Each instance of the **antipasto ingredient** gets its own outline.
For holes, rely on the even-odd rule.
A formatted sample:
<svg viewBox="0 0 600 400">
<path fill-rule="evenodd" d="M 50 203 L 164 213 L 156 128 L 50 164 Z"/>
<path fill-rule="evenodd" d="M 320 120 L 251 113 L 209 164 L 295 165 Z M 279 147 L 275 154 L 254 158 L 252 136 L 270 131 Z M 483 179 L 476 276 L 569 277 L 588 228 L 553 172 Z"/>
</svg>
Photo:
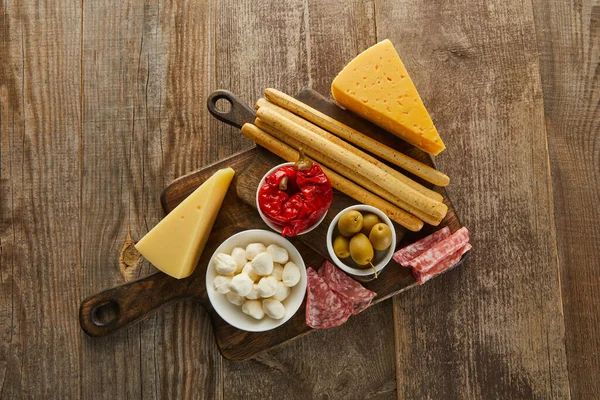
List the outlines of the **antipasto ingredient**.
<svg viewBox="0 0 600 400">
<path fill-rule="evenodd" d="M 355 210 L 351 210 L 346 212 L 342 215 L 338 221 L 338 229 L 341 235 L 346 237 L 350 237 L 355 234 L 361 231 L 363 224 L 363 216 L 359 211 Z"/>
<path fill-rule="evenodd" d="M 253 288 L 254 282 L 248 275 L 244 273 L 239 274 L 234 276 L 231 281 L 229 287 L 231 291 L 243 297 L 249 294 Z"/>
<path fill-rule="evenodd" d="M 278 285 L 278 280 L 271 276 L 261 278 L 257 286 L 257 293 L 260 297 L 265 298 L 271 297 L 276 293 Z"/>
<path fill-rule="evenodd" d="M 349 247 L 349 239 L 343 236 L 339 236 L 334 239 L 333 244 L 333 248 L 335 253 L 338 258 L 343 259 L 344 259 L 350 256 Z"/>
<path fill-rule="evenodd" d="M 353 314 L 357 314 L 367 308 L 376 295 L 377 294 L 365 288 L 358 282 L 348 276 L 344 272 L 328 261 L 325 261 L 319 272 L 332 290 L 353 304 Z"/>
<path fill-rule="evenodd" d="M 392 232 L 390 228 L 387 224 L 383 223 L 379 223 L 374 226 L 370 232 L 369 239 L 374 249 L 379 251 L 388 249 L 392 243 Z"/>
<path fill-rule="evenodd" d="M 272 270 L 271 276 L 275 278 L 276 280 L 280 281 L 282 280 L 283 270 L 284 269 L 283 265 L 276 263 L 274 263 L 273 272 Z"/>
<path fill-rule="evenodd" d="M 231 291 L 226 294 L 225 295 L 228 301 L 233 304 L 239 306 L 243 304 L 246 300 L 245 298 Z"/>
<path fill-rule="evenodd" d="M 281 302 L 275 299 L 265 299 L 262 303 L 262 307 L 265 314 L 270 317 L 274 319 L 282 319 L 285 314 L 285 308 Z"/>
<path fill-rule="evenodd" d="M 283 301 L 289 296 L 290 292 L 290 288 L 289 288 L 282 283 L 284 282 L 277 282 L 277 289 L 274 295 L 273 296 L 274 299 L 281 301 Z"/>
<path fill-rule="evenodd" d="M 214 266 L 217 273 L 221 275 L 230 275 L 234 273 L 237 269 L 237 264 L 235 259 L 230 255 L 223 253 L 218 253 L 214 259 Z"/>
<path fill-rule="evenodd" d="M 370 213 L 366 213 L 364 214 L 363 215 L 363 229 L 360 231 L 368 237 L 373 227 L 380 222 L 379 218 L 376 214 Z"/>
<path fill-rule="evenodd" d="M 394 253 L 393 258 L 397 263 L 408 268 L 409 266 L 408 262 L 421 254 L 442 240 L 450 236 L 450 230 L 447 226 L 410 245 L 405 247 Z"/>
<path fill-rule="evenodd" d="M 264 244 L 260 243 L 250 243 L 246 248 L 246 252 L 245 257 L 246 255 L 247 260 L 252 261 L 257 255 L 261 253 L 266 252 L 266 248 Z"/>
<path fill-rule="evenodd" d="M 262 319 L 265 314 L 263 310 L 261 301 L 257 300 L 248 300 L 243 303 L 242 308 L 242 312 L 258 320 Z"/>
<path fill-rule="evenodd" d="M 257 282 L 260 278 L 260 277 L 253 268 L 251 264 L 251 262 L 247 262 L 241 272 L 249 276 L 250 278 L 253 282 Z"/>
<path fill-rule="evenodd" d="M 246 263 L 247 262 L 245 249 L 244 249 L 240 247 L 235 247 L 232 251 L 231 256 L 235 259 L 237 266 L 236 273 L 237 273 L 241 272 L 243 268 Z"/>
<path fill-rule="evenodd" d="M 365 268 L 370 266 L 374 256 L 374 252 L 373 247 L 367 236 L 359 232 L 350 239 L 349 249 L 352 260 L 361 267 Z"/>
<path fill-rule="evenodd" d="M 231 284 L 232 277 L 230 276 L 217 275 L 214 279 L 213 282 L 213 287 L 215 291 L 221 294 L 226 294 L 230 291 L 229 286 L 230 282 Z"/>
<path fill-rule="evenodd" d="M 323 328 L 329 328 L 341 325 L 348 320 L 353 310 L 353 304 L 343 301 L 328 285 L 324 279 L 313 269 L 309 267 L 307 270 L 307 292 L 306 315 L 306 324 L 311 327 L 316 329 Z"/>
<path fill-rule="evenodd" d="M 466 245 L 465 245 L 454 253 L 439 261 L 436 265 L 425 272 L 421 273 L 415 269 L 412 270 L 414 276 L 418 283 L 421 285 L 433 277 L 439 274 L 448 270 L 458 263 L 464 254 L 471 249 L 471 245 L 467 243 Z"/>
<path fill-rule="evenodd" d="M 249 300 L 255 300 L 260 298 L 260 296 L 258 292 L 258 284 L 254 283 L 253 286 L 252 290 L 244 297 Z"/>
<path fill-rule="evenodd" d="M 367 119 L 424 151 L 433 155 L 439 154 L 445 147 L 405 67 L 391 42 L 387 39 L 365 50 L 349 63 L 337 76 L 333 81 L 331 88 L 334 99 L 345 108 Z"/>
<path fill-rule="evenodd" d="M 462 227 L 447 238 L 439 242 L 432 247 L 408 262 L 408 264 L 418 271 L 421 272 L 426 272 L 443 259 L 457 251 L 468 243 L 469 239 L 469 233 L 466 227 Z"/>
<path fill-rule="evenodd" d="M 178 279 L 184 278 L 192 274 L 201 256 L 224 198 L 235 173 L 233 169 L 227 168 L 216 172 L 163 219 L 134 246 L 150 263 L 167 274 Z"/>
<path fill-rule="evenodd" d="M 266 252 L 257 254 L 251 262 L 252 269 L 259 275 L 264 276 L 270 275 L 273 269 L 273 259 L 270 253 Z"/>
<path fill-rule="evenodd" d="M 294 166 L 282 166 L 265 178 L 258 192 L 258 206 L 265 217 L 274 224 L 282 227 L 282 236 L 295 236 L 304 232 L 319 222 L 330 206 L 333 196 L 332 188 L 328 178 L 319 165 L 301 156 Z"/>
<path fill-rule="evenodd" d="M 296 285 L 300 280 L 301 276 L 299 267 L 295 263 L 291 262 L 286 263 L 283 270 L 282 277 L 283 284 L 288 287 L 292 287 Z"/>
<path fill-rule="evenodd" d="M 289 255 L 286 249 L 277 245 L 273 244 L 272 244 L 268 246 L 267 247 L 267 252 L 272 256 L 274 264 L 275 263 L 284 264 L 288 262 L 289 260 Z"/>
</svg>

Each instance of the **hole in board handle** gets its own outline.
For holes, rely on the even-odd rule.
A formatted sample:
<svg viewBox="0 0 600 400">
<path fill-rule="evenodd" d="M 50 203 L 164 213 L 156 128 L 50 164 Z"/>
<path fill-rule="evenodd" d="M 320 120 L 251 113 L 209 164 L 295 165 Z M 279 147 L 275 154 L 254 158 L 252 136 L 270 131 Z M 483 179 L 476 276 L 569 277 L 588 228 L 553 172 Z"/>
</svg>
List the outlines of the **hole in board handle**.
<svg viewBox="0 0 600 400">
<path fill-rule="evenodd" d="M 216 99 L 215 104 L 215 108 L 219 113 L 223 114 L 227 114 L 231 112 L 233 106 L 232 102 L 227 98 L 224 97 Z"/>
<path fill-rule="evenodd" d="M 112 300 L 97 306 L 92 309 L 91 314 L 91 320 L 95 325 L 100 327 L 105 326 L 115 321 L 119 315 L 120 309 L 119 305 L 116 301 Z"/>
</svg>

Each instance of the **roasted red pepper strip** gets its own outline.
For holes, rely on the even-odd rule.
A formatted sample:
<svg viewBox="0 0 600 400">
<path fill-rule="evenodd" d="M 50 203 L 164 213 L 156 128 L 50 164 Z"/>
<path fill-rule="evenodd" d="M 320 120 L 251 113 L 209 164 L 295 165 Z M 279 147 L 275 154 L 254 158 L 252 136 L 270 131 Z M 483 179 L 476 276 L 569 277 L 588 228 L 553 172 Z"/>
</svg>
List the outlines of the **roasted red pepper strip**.
<svg viewBox="0 0 600 400">
<path fill-rule="evenodd" d="M 263 214 L 272 222 L 282 227 L 282 236 L 295 236 L 313 226 L 327 211 L 332 201 L 333 193 L 331 185 L 327 177 L 318 164 L 313 163 L 311 168 L 307 170 L 299 170 L 292 166 L 285 166 L 278 169 L 266 178 L 264 183 L 259 190 L 259 206 Z M 280 184 L 284 177 L 288 178 L 286 190 L 280 189 Z"/>
</svg>

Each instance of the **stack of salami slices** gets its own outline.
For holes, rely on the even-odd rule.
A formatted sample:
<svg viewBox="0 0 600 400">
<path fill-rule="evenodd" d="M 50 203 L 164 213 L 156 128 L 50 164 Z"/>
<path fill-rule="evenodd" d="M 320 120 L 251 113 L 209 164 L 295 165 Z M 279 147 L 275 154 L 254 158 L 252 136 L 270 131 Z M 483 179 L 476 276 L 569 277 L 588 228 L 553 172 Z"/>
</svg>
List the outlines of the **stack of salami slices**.
<svg viewBox="0 0 600 400">
<path fill-rule="evenodd" d="M 365 288 L 359 283 L 348 276 L 327 260 L 318 273 L 312 268 L 307 268 L 308 279 L 307 288 L 306 325 L 316 329 L 336 327 L 346 322 L 351 315 L 359 313 L 368 307 L 377 294 Z"/>
<path fill-rule="evenodd" d="M 451 234 L 448 226 L 396 252 L 392 257 L 396 262 L 405 267 L 412 267 L 413 274 L 418 283 L 422 284 L 437 275 L 451 268 L 458 263 L 463 255 L 472 248 L 469 242 L 469 231 L 464 227 Z"/>
</svg>

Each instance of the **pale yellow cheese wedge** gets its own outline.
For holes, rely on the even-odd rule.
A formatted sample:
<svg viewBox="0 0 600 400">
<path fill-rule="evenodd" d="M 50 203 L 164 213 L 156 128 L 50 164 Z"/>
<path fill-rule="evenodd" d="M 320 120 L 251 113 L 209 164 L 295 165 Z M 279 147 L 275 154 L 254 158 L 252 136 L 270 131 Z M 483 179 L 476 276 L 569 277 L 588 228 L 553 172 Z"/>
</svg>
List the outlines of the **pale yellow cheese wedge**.
<svg viewBox="0 0 600 400">
<path fill-rule="evenodd" d="M 339 104 L 374 123 L 428 153 L 435 155 L 446 149 L 403 63 L 391 42 L 386 39 L 361 53 L 346 66 L 332 82 L 332 95 Z"/>
<path fill-rule="evenodd" d="M 216 172 L 164 218 L 135 245 L 136 249 L 152 264 L 165 273 L 175 278 L 184 278 L 192 274 L 203 251 L 216 218 L 230 184 L 235 173 L 231 167 Z"/>
</svg>

